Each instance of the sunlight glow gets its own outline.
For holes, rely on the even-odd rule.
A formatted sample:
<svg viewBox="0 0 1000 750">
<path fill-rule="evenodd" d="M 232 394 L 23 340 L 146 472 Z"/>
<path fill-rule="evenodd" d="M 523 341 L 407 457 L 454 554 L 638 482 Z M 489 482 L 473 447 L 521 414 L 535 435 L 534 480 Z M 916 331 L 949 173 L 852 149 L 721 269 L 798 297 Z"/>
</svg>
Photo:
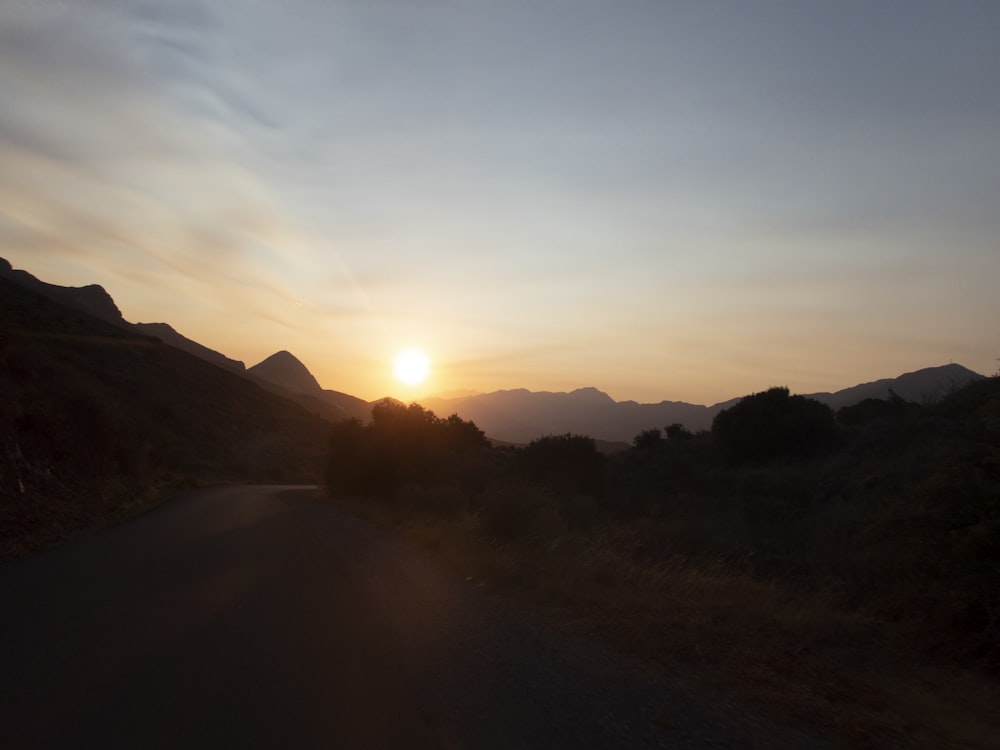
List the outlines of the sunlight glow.
<svg viewBox="0 0 1000 750">
<path fill-rule="evenodd" d="M 430 372 L 430 365 L 428 357 L 419 349 L 408 348 L 399 352 L 394 360 L 394 373 L 397 379 L 408 385 L 416 385 L 424 381 Z"/>
</svg>

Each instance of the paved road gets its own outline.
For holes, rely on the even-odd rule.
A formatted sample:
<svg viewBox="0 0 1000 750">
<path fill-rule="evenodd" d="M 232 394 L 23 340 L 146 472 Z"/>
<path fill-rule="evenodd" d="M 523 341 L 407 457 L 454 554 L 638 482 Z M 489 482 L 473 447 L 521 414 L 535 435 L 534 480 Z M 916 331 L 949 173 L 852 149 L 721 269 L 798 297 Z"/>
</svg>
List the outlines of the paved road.
<svg viewBox="0 0 1000 750">
<path fill-rule="evenodd" d="M 754 746 L 718 728 L 711 717 L 666 694 L 636 666 L 604 650 L 558 640 L 516 608 L 442 572 L 424 556 L 367 525 L 315 501 L 314 488 L 228 487 L 191 491 L 127 523 L 0 566 L 0 745 L 9 748 L 496 748 L 715 747 Z M 654 712 L 673 699 L 670 727 L 654 721 Z"/>
</svg>

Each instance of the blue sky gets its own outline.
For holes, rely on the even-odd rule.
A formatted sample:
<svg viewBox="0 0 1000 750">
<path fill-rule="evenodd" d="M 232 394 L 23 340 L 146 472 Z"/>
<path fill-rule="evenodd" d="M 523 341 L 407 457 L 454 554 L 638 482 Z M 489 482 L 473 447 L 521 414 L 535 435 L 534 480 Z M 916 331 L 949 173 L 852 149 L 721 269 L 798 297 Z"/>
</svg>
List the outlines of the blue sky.
<svg viewBox="0 0 1000 750">
<path fill-rule="evenodd" d="M 251 364 L 282 348 L 297 354 L 326 386 L 372 399 L 390 393 L 405 398 L 453 388 L 565 390 L 594 384 L 619 399 L 713 402 L 781 383 L 799 392 L 830 390 L 952 360 L 991 374 L 1000 356 L 1000 44 L 1000 4 L 992 2 L 711 2 L 566 1 L 288 2 L 14 2 L 0 1 L 0 254 L 42 278 L 60 284 L 101 283 L 132 321 L 165 320 L 190 337 Z M 390 359 L 403 346 L 423 347 L 435 365 L 426 385 L 409 391 L 392 380 Z"/>
</svg>

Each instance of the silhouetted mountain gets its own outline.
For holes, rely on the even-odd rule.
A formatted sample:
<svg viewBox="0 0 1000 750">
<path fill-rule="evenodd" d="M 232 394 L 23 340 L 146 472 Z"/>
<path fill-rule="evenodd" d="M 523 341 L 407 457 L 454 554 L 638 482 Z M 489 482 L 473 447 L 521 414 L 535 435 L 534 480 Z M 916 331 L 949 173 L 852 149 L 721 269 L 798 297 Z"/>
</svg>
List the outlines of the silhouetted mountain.
<svg viewBox="0 0 1000 750">
<path fill-rule="evenodd" d="M 216 351 L 183 336 L 166 323 L 136 323 L 131 326 L 140 333 L 157 338 L 166 344 L 187 352 L 204 360 L 241 374 L 247 371 L 242 361 L 234 360 Z"/>
<path fill-rule="evenodd" d="M 87 313 L 107 322 L 118 325 L 124 325 L 125 321 L 110 295 L 98 284 L 81 287 L 65 287 L 51 284 L 41 281 L 26 271 L 13 269 L 11 265 L 6 259 L 0 258 L 0 277 L 31 290 L 65 306 Z"/>
<path fill-rule="evenodd" d="M 317 395 L 321 394 L 323 389 L 304 364 L 288 351 L 282 350 L 270 356 L 261 362 L 248 368 L 247 372 L 256 377 L 278 386 L 290 392 Z"/>
<path fill-rule="evenodd" d="M 371 403 L 357 397 L 337 391 L 329 389 L 323 389 L 322 398 L 326 403 L 341 410 L 347 418 L 356 418 L 362 421 L 368 421 L 371 417 Z"/>
<path fill-rule="evenodd" d="M 216 366 L 244 375 L 248 372 L 243 362 L 229 358 L 221 353 L 185 337 L 166 323 L 131 323 L 125 320 L 109 294 L 101 286 L 63 287 L 41 281 L 26 271 L 13 269 L 7 260 L 0 258 L 0 278 L 5 278 L 52 301 L 91 315 L 119 327 L 158 339 L 169 346 L 182 350 Z M 257 383 L 272 392 L 300 403 L 310 412 L 334 421 L 354 417 L 364 420 L 370 419 L 370 405 L 364 400 L 335 390 L 323 389 L 303 364 L 288 352 L 279 352 L 253 368 L 250 374 Z"/>
<path fill-rule="evenodd" d="M 716 414 L 738 402 L 738 398 L 710 406 L 668 401 L 652 404 L 641 404 L 633 401 L 615 402 L 611 397 L 595 388 L 583 388 L 568 393 L 534 392 L 523 389 L 505 390 L 458 399 L 427 398 L 421 404 L 440 415 L 457 413 L 461 418 L 475 422 L 491 439 L 511 443 L 525 443 L 544 435 L 575 433 L 613 442 L 629 442 L 643 430 L 679 423 L 692 431 L 709 429 Z M 887 398 L 890 390 L 905 399 L 915 401 L 935 400 L 962 385 L 984 377 L 958 364 L 923 369 L 897 377 L 851 387 L 835 393 L 809 394 L 835 409 L 869 398 Z"/>
<path fill-rule="evenodd" d="M 595 388 L 582 388 L 569 393 L 535 392 L 524 389 L 506 390 L 459 399 L 430 398 L 423 402 L 424 406 L 441 415 L 456 413 L 464 419 L 473 421 L 492 438 L 506 442 L 523 443 L 546 434 L 578 433 L 613 442 L 629 442 L 642 430 L 678 422 L 693 430 L 708 429 L 715 414 L 731 402 L 710 407 L 684 403 L 665 401 L 658 404 L 639 404 L 633 401 L 616 402 L 607 394 Z"/>
<path fill-rule="evenodd" d="M 614 443 L 628 443 L 642 430 L 679 423 L 692 431 L 709 429 L 715 414 L 739 400 L 735 399 L 709 406 L 669 401 L 646 405 L 632 401 L 616 402 L 607 394 L 591 386 L 566 393 L 534 392 L 520 389 L 481 394 L 440 395 L 422 400 L 422 405 L 442 416 L 456 413 L 464 419 L 473 421 L 493 439 L 504 442 L 524 443 L 546 434 L 578 433 Z M 13 270 L 8 262 L 0 258 L 0 278 L 7 278 L 52 300 L 129 329 L 156 336 L 165 343 L 232 371 L 243 372 L 243 364 L 186 338 L 164 323 L 131 324 L 124 320 L 111 297 L 101 286 L 61 287 L 42 282 L 26 272 Z M 244 371 L 258 384 L 279 395 L 294 400 L 310 412 L 334 421 L 350 417 L 368 421 L 373 403 L 344 393 L 323 388 L 302 362 L 285 350 Z M 869 398 L 887 398 L 890 390 L 906 400 L 929 401 L 982 376 L 957 364 L 928 368 L 889 379 L 862 384 L 833 393 L 807 394 L 835 409 Z"/>
<path fill-rule="evenodd" d="M 125 320 L 111 296 L 100 285 L 90 285 L 82 287 L 65 287 L 51 284 L 41 281 L 26 271 L 13 269 L 7 260 L 0 258 L 0 278 L 5 278 L 25 288 L 40 294 L 52 301 L 86 313 L 112 324 L 137 331 L 141 334 L 157 338 L 169 345 L 187 352 L 223 368 L 242 373 L 246 370 L 243 364 L 183 336 L 166 323 L 131 323 Z"/>
<path fill-rule="evenodd" d="M 256 365 L 248 368 L 247 373 L 265 387 L 292 399 L 311 411 L 333 421 L 349 418 L 356 418 L 366 422 L 370 417 L 371 405 L 364 400 L 338 391 L 322 388 L 307 367 L 291 353 L 283 350 L 276 353 Z"/>
<path fill-rule="evenodd" d="M 231 479 L 245 481 L 314 481 L 318 478 L 330 424 L 299 406 L 264 389 L 245 377 L 215 366 L 156 339 L 55 302 L 45 295 L 0 277 L 0 416 L 0 556 L 16 553 L 19 548 L 88 524 L 135 503 L 154 483 L 168 479 Z"/>
<path fill-rule="evenodd" d="M 920 403 L 938 400 L 949 393 L 975 381 L 984 379 L 985 377 L 956 363 L 942 366 L 925 368 L 915 372 L 906 373 L 895 378 L 879 380 L 854 386 L 834 393 L 823 393 L 807 394 L 812 398 L 827 404 L 835 409 L 854 404 L 867 398 L 887 399 L 891 392 L 908 401 Z"/>
</svg>

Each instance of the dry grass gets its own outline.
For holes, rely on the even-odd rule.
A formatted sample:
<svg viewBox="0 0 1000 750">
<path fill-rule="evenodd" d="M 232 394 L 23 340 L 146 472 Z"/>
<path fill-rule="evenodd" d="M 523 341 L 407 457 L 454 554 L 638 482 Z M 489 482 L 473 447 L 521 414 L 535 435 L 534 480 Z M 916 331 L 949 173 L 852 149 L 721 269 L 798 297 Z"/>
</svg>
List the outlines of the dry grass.
<svg viewBox="0 0 1000 750">
<path fill-rule="evenodd" d="M 904 626 L 844 608 L 838 592 L 819 589 L 803 595 L 773 580 L 764 580 L 730 560 L 699 560 L 649 549 L 649 522 L 603 523 L 583 533 L 546 521 L 521 538 L 501 543 L 485 535 L 481 518 L 474 512 L 437 516 L 417 511 L 413 505 L 342 501 L 349 509 L 399 533 L 437 556 L 458 574 L 496 591 L 521 598 L 547 613 L 559 628 L 598 635 L 661 665 L 667 674 L 682 674 L 685 685 L 731 697 L 734 706 L 756 706 L 810 725 L 852 747 L 983 748 L 1000 747 L 1000 687 L 989 678 L 913 651 L 912 633 Z"/>
</svg>

